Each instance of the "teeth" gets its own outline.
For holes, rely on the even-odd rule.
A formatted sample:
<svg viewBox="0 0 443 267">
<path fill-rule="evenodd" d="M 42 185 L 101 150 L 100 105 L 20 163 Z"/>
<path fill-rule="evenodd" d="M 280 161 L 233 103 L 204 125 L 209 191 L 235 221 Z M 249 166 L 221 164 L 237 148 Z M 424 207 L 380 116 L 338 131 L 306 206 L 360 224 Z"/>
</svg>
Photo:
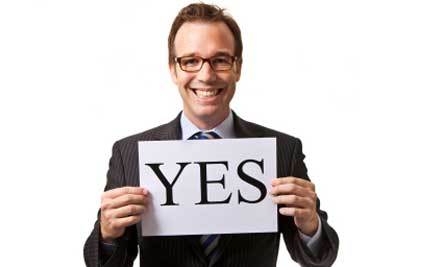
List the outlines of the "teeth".
<svg viewBox="0 0 443 267">
<path fill-rule="evenodd" d="M 218 91 L 218 89 L 212 90 L 200 90 L 196 89 L 198 90 L 193 90 L 196 92 L 197 96 L 202 98 L 207 97 L 209 97 L 217 95 Z"/>
</svg>

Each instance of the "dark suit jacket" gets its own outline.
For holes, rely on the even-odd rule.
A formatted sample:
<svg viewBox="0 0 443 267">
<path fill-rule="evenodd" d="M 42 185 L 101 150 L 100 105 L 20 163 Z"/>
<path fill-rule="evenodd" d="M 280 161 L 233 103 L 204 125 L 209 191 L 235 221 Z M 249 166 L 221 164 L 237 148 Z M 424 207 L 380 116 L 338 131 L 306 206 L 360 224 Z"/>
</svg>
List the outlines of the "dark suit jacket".
<svg viewBox="0 0 443 267">
<path fill-rule="evenodd" d="M 293 260 L 297 262 L 302 266 L 330 266 L 336 259 L 339 241 L 336 232 L 327 224 L 327 213 L 319 209 L 320 201 L 318 201 L 317 208 L 322 224 L 322 235 L 320 251 L 317 256 L 312 255 L 301 239 L 291 217 L 278 215 L 279 233 L 227 234 L 221 235 L 218 248 L 221 253 L 210 262 L 206 260 L 197 235 L 190 236 L 142 237 L 140 223 L 126 229 L 125 234 L 116 240 L 117 248 L 103 266 L 132 266 L 137 254 L 137 245 L 140 250 L 140 266 L 159 267 L 169 267 L 228 266 L 232 267 L 237 266 L 266 267 L 275 266 L 279 248 L 280 231 L 283 235 L 286 246 Z M 173 121 L 150 130 L 122 139 L 114 144 L 109 166 L 105 191 L 122 186 L 139 186 L 138 151 L 138 140 L 181 140 L 180 114 Z M 277 177 L 292 176 L 308 179 L 307 170 L 303 161 L 304 157 L 300 140 L 293 137 L 241 119 L 234 112 L 234 128 L 237 138 L 264 137 L 277 137 Z M 97 219 L 93 230 L 86 242 L 84 248 L 84 257 L 87 266 L 101 266 L 100 255 L 100 227 Z"/>
</svg>

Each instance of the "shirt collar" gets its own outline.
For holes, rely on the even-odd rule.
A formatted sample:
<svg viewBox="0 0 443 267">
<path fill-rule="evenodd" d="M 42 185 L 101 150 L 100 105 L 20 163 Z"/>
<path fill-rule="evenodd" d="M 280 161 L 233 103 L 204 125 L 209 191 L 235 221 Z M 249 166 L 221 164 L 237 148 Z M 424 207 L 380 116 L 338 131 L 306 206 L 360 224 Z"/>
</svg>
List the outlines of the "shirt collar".
<svg viewBox="0 0 443 267">
<path fill-rule="evenodd" d="M 196 133 L 202 131 L 212 131 L 216 133 L 222 138 L 235 138 L 234 128 L 234 124 L 232 111 L 230 111 L 228 117 L 222 122 L 218 125 L 212 129 L 200 129 L 191 122 L 182 111 L 180 121 L 182 133 L 182 140 L 186 140 Z"/>
</svg>

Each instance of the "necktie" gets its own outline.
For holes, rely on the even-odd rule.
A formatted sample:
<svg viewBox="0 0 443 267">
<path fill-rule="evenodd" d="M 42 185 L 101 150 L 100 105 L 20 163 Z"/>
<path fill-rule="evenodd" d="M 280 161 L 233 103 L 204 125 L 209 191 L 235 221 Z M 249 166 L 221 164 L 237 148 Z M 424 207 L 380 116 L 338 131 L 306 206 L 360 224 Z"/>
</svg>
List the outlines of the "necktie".
<svg viewBox="0 0 443 267">
<path fill-rule="evenodd" d="M 211 261 L 211 258 L 215 256 L 217 250 L 216 250 L 218 242 L 220 238 L 220 235 L 210 234 L 212 235 L 202 235 L 200 239 L 200 243 L 201 243 L 208 260 Z M 222 138 L 216 133 L 214 132 L 197 132 L 197 133 L 190 137 L 189 139 L 196 139 L 200 140 L 207 139 L 218 139 Z"/>
</svg>

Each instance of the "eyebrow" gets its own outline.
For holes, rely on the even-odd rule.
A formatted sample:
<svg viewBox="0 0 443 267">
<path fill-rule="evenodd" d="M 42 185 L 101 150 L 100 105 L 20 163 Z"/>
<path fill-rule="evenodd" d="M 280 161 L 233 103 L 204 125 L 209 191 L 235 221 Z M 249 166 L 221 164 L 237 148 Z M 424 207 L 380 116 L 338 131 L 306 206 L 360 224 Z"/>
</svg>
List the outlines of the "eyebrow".
<svg viewBox="0 0 443 267">
<path fill-rule="evenodd" d="M 211 56 L 211 57 L 222 56 L 233 56 L 230 53 L 222 51 L 220 51 L 218 52 Z M 179 57 L 181 57 L 200 56 L 196 53 L 188 53 L 186 54 L 185 54 Z"/>
<path fill-rule="evenodd" d="M 218 52 L 213 56 L 232 56 L 230 53 L 226 52 Z"/>
</svg>

